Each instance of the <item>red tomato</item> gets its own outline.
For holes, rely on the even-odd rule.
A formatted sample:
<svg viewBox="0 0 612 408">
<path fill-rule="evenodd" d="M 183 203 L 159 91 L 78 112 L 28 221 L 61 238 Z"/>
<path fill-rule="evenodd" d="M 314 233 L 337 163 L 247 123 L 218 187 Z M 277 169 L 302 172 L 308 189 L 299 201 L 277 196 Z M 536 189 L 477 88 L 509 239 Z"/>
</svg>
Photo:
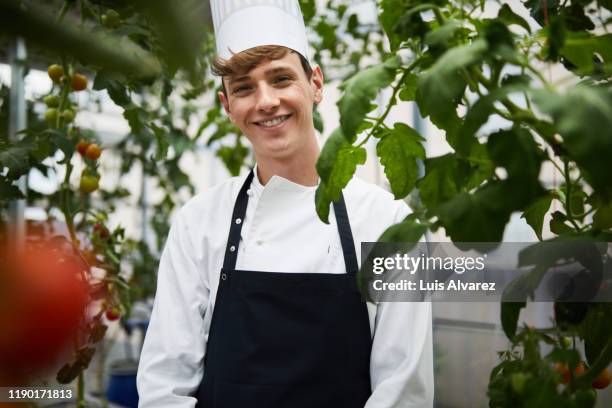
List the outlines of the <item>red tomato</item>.
<svg viewBox="0 0 612 408">
<path fill-rule="evenodd" d="M 94 161 L 98 159 L 101 155 L 101 151 L 100 147 L 96 144 L 92 144 L 87 147 L 86 151 L 86 155 L 89 159 Z"/>
<path fill-rule="evenodd" d="M 600 373 L 592 383 L 592 386 L 597 389 L 604 389 L 609 386 L 612 380 L 611 375 L 608 369 L 606 368 Z"/>
<path fill-rule="evenodd" d="M 100 223 L 96 223 L 93 228 L 94 233 L 97 233 L 101 239 L 105 239 L 109 238 L 110 234 L 110 231 L 104 225 Z"/>
<path fill-rule="evenodd" d="M 79 140 L 79 141 L 76 146 L 76 150 L 83 156 L 85 156 L 87 149 L 90 145 L 91 144 L 84 140 Z"/>
<path fill-rule="evenodd" d="M 78 73 L 73 75 L 71 83 L 72 89 L 75 91 L 81 91 L 86 89 L 87 87 L 88 80 L 86 79 L 88 78 L 83 75 Z"/>
<path fill-rule="evenodd" d="M 84 263 L 69 250 L 56 248 L 46 243 L 41 245 L 28 244 L 23 255 L 4 264 L 7 268 L 1 281 L 0 311 L 0 366 L 14 375 L 30 376 L 42 372 L 58 363 L 58 359 L 73 345 L 86 311 L 89 300 L 87 283 L 82 277 L 86 272 Z M 10 255 L 0 249 L 0 258 Z"/>
<path fill-rule="evenodd" d="M 120 318 L 120 314 L 119 310 L 115 308 L 113 308 L 106 310 L 106 314 L 105 312 L 106 318 L 110 321 L 115 321 L 119 319 Z"/>
</svg>

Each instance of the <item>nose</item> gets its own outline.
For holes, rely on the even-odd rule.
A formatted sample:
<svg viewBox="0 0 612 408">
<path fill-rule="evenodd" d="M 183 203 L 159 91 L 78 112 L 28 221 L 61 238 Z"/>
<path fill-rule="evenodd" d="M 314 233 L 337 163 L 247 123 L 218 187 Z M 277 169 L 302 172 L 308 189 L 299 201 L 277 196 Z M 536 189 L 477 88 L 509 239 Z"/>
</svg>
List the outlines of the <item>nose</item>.
<svg viewBox="0 0 612 408">
<path fill-rule="evenodd" d="M 266 84 L 261 84 L 263 85 L 259 86 L 256 94 L 256 109 L 261 112 L 270 113 L 275 111 L 278 107 L 280 102 L 278 97 L 276 94 L 275 89 L 271 87 Z"/>
</svg>

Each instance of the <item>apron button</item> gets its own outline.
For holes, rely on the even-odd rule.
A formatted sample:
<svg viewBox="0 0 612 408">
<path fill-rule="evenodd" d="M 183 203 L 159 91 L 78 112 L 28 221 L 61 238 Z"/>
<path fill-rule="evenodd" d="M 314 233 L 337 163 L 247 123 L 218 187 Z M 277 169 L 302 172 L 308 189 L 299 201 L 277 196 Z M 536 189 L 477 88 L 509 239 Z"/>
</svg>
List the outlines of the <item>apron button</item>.
<svg viewBox="0 0 612 408">
<path fill-rule="evenodd" d="M 221 274 L 221 279 L 224 280 L 228 279 L 227 278 L 227 275 L 224 273 Z"/>
<path fill-rule="evenodd" d="M 236 249 L 236 247 L 232 245 L 230 248 L 230 252 L 234 252 Z"/>
<path fill-rule="evenodd" d="M 242 221 L 241 218 L 237 218 L 235 221 L 236 224 L 241 224 Z"/>
</svg>

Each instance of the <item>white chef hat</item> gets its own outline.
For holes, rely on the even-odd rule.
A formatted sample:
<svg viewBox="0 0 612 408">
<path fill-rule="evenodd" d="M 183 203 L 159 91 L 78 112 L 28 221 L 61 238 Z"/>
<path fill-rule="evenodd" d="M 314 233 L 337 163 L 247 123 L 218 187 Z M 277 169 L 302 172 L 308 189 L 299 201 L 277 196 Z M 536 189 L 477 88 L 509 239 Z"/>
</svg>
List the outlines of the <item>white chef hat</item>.
<svg viewBox="0 0 612 408">
<path fill-rule="evenodd" d="M 306 37 L 306 32 L 298 0 L 211 0 L 210 2 L 216 40 L 216 47 L 219 58 L 230 59 L 232 55 L 254 47 L 266 45 L 277 45 L 289 48 L 299 53 L 308 60 L 308 45 Z"/>
</svg>

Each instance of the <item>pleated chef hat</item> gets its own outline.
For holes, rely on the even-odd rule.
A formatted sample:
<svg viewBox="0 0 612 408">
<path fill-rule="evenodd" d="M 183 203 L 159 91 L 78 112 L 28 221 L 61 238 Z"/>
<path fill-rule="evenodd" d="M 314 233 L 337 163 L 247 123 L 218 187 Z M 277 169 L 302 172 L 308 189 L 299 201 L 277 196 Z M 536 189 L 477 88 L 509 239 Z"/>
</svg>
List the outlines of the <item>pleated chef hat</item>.
<svg viewBox="0 0 612 408">
<path fill-rule="evenodd" d="M 265 45 L 277 45 L 286 47 L 298 52 L 308 60 L 308 46 L 302 14 L 297 0 L 210 0 L 218 56 L 223 59 L 230 59 L 232 55 L 254 47 Z"/>
</svg>

